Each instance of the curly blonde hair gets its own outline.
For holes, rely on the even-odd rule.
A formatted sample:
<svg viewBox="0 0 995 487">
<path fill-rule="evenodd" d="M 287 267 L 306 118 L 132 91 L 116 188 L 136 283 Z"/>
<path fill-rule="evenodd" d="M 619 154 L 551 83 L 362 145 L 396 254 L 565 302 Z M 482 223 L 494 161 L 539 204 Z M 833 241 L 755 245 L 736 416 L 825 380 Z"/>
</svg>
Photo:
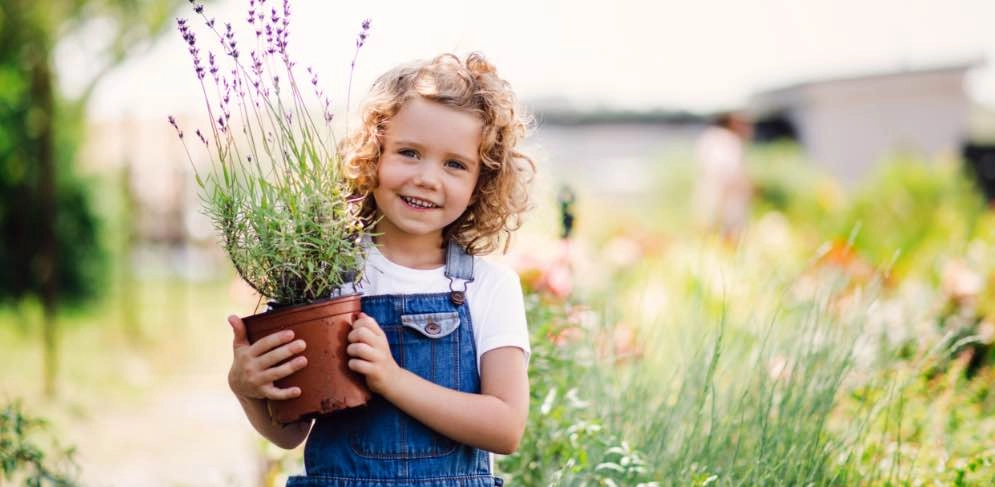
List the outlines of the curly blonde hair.
<svg viewBox="0 0 995 487">
<path fill-rule="evenodd" d="M 521 215 L 529 206 L 527 187 L 535 173 L 535 164 L 532 158 L 517 149 L 533 123 L 523 112 L 509 84 L 498 76 L 494 67 L 480 53 L 470 53 L 464 61 L 452 54 L 443 54 L 429 61 L 420 61 L 399 66 L 385 73 L 375 81 L 361 109 L 361 127 L 349 134 L 342 144 L 343 164 L 357 197 L 362 199 L 362 213 L 369 225 L 376 221 L 377 209 L 372 192 L 378 184 L 377 171 L 383 148 L 383 138 L 387 122 L 396 115 L 407 101 L 418 97 L 479 116 L 483 123 L 479 152 L 481 171 L 470 204 L 464 213 L 443 230 L 444 241 L 455 240 L 474 256 L 495 251 L 503 236 L 506 242 L 512 231 L 521 227 Z"/>
</svg>

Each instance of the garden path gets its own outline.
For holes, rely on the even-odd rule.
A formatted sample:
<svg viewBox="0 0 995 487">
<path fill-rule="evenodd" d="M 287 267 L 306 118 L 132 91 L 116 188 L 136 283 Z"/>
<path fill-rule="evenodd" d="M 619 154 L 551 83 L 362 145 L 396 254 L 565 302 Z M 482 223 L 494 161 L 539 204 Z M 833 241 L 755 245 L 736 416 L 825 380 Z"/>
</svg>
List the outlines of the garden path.
<svg viewBox="0 0 995 487">
<path fill-rule="evenodd" d="M 212 358 L 206 357 L 187 370 L 178 371 L 154 378 L 138 399 L 125 404 L 113 402 L 99 416 L 93 415 L 71 428 L 69 441 L 77 447 L 77 460 L 82 469 L 80 479 L 83 485 L 99 487 L 184 486 L 253 486 L 259 484 L 263 467 L 259 437 L 251 428 L 225 382 L 229 357 L 225 354 Z"/>
</svg>

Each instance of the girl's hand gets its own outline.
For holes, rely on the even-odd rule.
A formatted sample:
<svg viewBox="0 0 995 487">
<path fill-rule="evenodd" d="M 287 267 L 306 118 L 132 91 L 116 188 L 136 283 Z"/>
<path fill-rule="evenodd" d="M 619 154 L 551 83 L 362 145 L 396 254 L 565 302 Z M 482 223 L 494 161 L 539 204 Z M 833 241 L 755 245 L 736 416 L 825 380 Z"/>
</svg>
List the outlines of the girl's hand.
<svg viewBox="0 0 995 487">
<path fill-rule="evenodd" d="M 248 341 L 244 324 L 239 317 L 232 315 L 227 318 L 234 332 L 233 345 L 234 355 L 228 378 L 229 386 L 236 395 L 248 398 L 283 400 L 298 397 L 302 391 L 297 387 L 280 389 L 274 385 L 274 381 L 287 376 L 306 366 L 308 360 L 302 356 L 283 362 L 290 357 L 303 351 L 306 345 L 303 340 L 292 341 L 294 336 L 292 331 L 283 331 L 269 335 L 250 345 Z"/>
<path fill-rule="evenodd" d="M 375 320 L 362 312 L 359 317 L 352 325 L 353 330 L 349 333 L 348 338 L 350 344 L 347 348 L 347 353 L 351 358 L 348 363 L 350 369 L 365 376 L 368 386 L 374 392 L 383 395 L 386 388 L 395 382 L 394 379 L 401 370 L 392 356 L 386 336 Z"/>
</svg>

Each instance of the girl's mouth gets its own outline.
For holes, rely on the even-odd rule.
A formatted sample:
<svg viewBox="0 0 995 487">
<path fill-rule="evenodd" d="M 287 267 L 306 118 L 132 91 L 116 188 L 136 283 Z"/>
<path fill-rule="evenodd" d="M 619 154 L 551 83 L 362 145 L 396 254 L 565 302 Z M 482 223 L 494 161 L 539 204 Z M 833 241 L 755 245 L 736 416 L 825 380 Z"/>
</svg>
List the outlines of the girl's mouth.
<svg viewBox="0 0 995 487">
<path fill-rule="evenodd" d="M 440 208 L 440 206 L 435 204 L 430 201 L 403 195 L 399 195 L 400 199 L 405 202 L 408 206 L 419 209 L 431 209 Z"/>
</svg>

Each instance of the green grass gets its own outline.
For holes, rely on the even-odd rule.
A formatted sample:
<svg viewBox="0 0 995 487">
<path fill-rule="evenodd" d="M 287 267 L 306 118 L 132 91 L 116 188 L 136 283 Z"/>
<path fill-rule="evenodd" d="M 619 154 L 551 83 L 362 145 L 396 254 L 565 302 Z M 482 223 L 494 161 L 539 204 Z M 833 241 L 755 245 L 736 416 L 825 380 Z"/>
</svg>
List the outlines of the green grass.
<svg viewBox="0 0 995 487">
<path fill-rule="evenodd" d="M 41 312 L 37 305 L 28 303 L 16 309 L 8 308 L 0 310 L 0 347 L 6 352 L 0 355 L 0 396 L 8 400 L 20 398 L 30 410 L 63 419 L 88 415 L 108 403 L 121 404 L 134 403 L 172 375 L 196 368 L 198 364 L 218 356 L 227 357 L 225 348 L 217 348 L 229 338 L 230 332 L 224 319 L 228 313 L 246 311 L 236 309 L 229 297 L 228 282 L 193 283 L 151 280 L 136 282 L 131 309 L 113 298 L 89 310 L 67 311 L 59 316 L 60 346 L 57 395 L 53 398 L 45 397 L 42 391 L 42 355 L 40 331 Z M 122 318 L 133 312 L 138 324 L 129 326 Z"/>
</svg>

